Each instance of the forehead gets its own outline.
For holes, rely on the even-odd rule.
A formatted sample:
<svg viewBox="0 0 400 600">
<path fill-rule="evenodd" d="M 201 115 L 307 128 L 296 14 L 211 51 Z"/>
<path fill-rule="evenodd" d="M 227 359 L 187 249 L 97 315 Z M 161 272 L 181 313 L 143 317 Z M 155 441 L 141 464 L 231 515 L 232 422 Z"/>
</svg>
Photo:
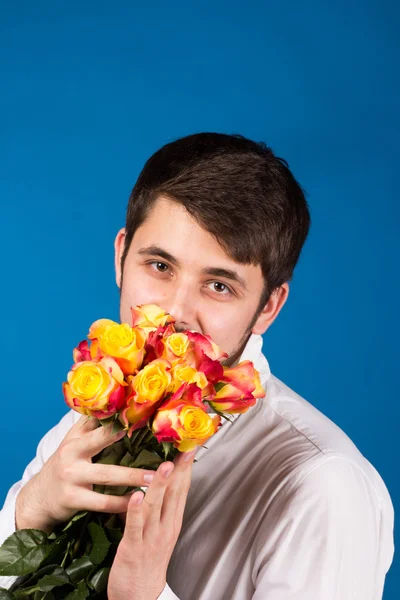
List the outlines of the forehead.
<svg viewBox="0 0 400 600">
<path fill-rule="evenodd" d="M 155 202 L 143 224 L 136 231 L 132 241 L 131 248 L 132 252 L 137 253 L 142 249 L 151 246 L 157 246 L 178 260 L 180 266 L 199 272 L 207 268 L 219 268 L 234 269 L 252 288 L 256 282 L 262 281 L 261 265 L 254 265 L 238 263 L 232 259 L 218 242 L 208 231 L 201 227 L 182 205 L 167 198 L 161 197 Z"/>
</svg>

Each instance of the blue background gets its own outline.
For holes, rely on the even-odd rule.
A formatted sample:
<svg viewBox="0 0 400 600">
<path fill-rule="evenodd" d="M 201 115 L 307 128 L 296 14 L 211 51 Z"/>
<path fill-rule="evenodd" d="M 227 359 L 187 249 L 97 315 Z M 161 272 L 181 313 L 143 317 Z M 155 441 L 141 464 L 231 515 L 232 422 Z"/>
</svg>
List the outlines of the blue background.
<svg viewBox="0 0 400 600">
<path fill-rule="evenodd" d="M 118 291 L 114 280 L 113 241 L 117 230 L 123 225 L 128 195 L 147 157 L 170 139 L 203 130 L 239 133 L 265 142 L 286 159 L 307 192 L 314 224 L 291 286 L 289 301 L 265 337 L 264 349 L 273 373 L 340 425 L 379 471 L 388 486 L 396 509 L 400 509 L 398 457 L 399 261 L 398 139 L 399 133 L 399 4 L 393 1 L 259 2 L 206 1 L 199 3 L 70 2 L 48 1 L 10 3 L 0 2 L 0 167 L 2 290 L 0 298 L 2 387 L 1 451 L 2 461 L 1 498 L 21 475 L 40 438 L 66 411 L 60 387 L 70 367 L 72 347 L 85 336 L 90 323 L 100 317 L 118 318 Z M 385 600 L 398 598 L 399 562 L 395 560 L 387 578 Z"/>
</svg>

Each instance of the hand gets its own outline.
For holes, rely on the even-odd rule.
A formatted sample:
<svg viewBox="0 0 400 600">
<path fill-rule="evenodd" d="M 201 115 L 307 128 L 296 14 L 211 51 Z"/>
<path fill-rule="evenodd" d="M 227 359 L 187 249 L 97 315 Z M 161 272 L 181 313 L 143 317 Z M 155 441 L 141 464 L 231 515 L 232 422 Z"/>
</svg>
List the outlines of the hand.
<svg viewBox="0 0 400 600">
<path fill-rule="evenodd" d="M 103 449 L 122 438 L 126 431 L 111 435 L 108 428 L 98 427 L 98 422 L 83 415 L 68 432 L 56 451 L 43 466 L 41 470 L 21 489 L 16 502 L 16 529 L 29 528 L 38 528 L 50 534 L 56 524 L 67 521 L 78 511 L 83 510 L 113 513 L 127 512 L 130 495 L 114 496 L 93 492 L 93 485 L 97 484 L 129 487 L 138 486 L 143 487 L 149 485 L 150 479 L 146 480 L 146 475 L 151 479 L 155 472 L 114 465 L 93 464 L 91 459 Z"/>
<path fill-rule="evenodd" d="M 181 529 L 184 510 L 191 481 L 192 466 L 195 452 L 179 454 L 173 462 L 164 462 L 159 468 L 145 495 L 139 491 L 132 494 L 128 507 L 124 534 L 117 551 L 109 576 L 107 595 L 109 600 L 156 600 L 165 588 L 167 568 Z"/>
</svg>

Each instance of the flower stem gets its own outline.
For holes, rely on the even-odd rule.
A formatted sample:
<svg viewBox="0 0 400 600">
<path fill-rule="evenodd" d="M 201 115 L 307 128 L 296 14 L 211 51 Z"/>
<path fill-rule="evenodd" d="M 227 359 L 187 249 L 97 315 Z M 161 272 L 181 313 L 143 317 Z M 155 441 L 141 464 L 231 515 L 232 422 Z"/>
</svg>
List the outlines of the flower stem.
<svg viewBox="0 0 400 600">
<path fill-rule="evenodd" d="M 82 519 L 83 523 L 81 527 L 80 535 L 74 546 L 72 550 L 71 557 L 72 559 L 75 558 L 78 552 L 80 545 L 85 534 L 86 526 L 91 515 L 89 511 L 86 516 Z"/>
</svg>

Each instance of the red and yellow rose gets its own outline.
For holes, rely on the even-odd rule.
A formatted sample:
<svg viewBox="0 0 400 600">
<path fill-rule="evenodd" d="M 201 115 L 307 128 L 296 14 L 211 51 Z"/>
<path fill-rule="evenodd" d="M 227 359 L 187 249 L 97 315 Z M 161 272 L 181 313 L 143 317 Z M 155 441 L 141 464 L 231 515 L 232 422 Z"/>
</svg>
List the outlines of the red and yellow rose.
<svg viewBox="0 0 400 600">
<path fill-rule="evenodd" d="M 112 356 L 116 361 L 125 375 L 133 375 L 141 366 L 145 355 L 146 333 L 140 327 L 132 327 L 126 323 L 120 324 L 108 319 L 101 319 L 94 322 L 90 328 L 88 337 L 92 342 L 90 348 L 90 353 L 92 358 L 99 358 L 102 356 Z"/>
<path fill-rule="evenodd" d="M 218 411 L 233 414 L 246 412 L 249 408 L 255 404 L 257 399 L 265 396 L 265 391 L 262 386 L 260 380 L 259 375 L 251 361 L 247 360 L 240 362 L 236 367 L 228 368 L 224 368 L 224 372 L 220 382 L 216 385 L 216 393 L 210 402 L 211 406 Z"/>
<path fill-rule="evenodd" d="M 125 403 L 125 391 L 127 384 L 124 380 L 124 375 L 116 361 L 109 357 L 105 357 L 98 361 L 86 360 L 74 364 L 67 377 L 67 382 L 63 382 L 63 392 L 66 403 L 75 411 L 101 419 L 109 417 L 120 411 Z"/>
<path fill-rule="evenodd" d="M 131 309 L 132 319 L 132 327 L 139 327 L 149 333 L 156 330 L 159 326 L 163 326 L 169 323 L 175 322 L 172 316 L 155 304 L 143 304 Z"/>
<path fill-rule="evenodd" d="M 152 431 L 159 442 L 170 442 L 181 452 L 185 452 L 193 450 L 196 446 L 204 444 L 210 437 L 216 433 L 221 422 L 221 418 L 217 415 L 212 416 L 206 412 L 206 407 L 202 401 L 201 389 L 195 384 L 184 383 L 173 396 L 159 407 L 152 424 Z"/>
<path fill-rule="evenodd" d="M 156 359 L 147 365 L 135 376 L 130 376 L 126 378 L 129 386 L 126 398 L 126 407 L 121 413 L 120 420 L 128 430 L 128 434 L 130 437 L 133 431 L 145 425 L 165 396 L 171 383 L 172 377 L 170 371 L 171 366 L 169 362 L 163 359 Z"/>
</svg>

